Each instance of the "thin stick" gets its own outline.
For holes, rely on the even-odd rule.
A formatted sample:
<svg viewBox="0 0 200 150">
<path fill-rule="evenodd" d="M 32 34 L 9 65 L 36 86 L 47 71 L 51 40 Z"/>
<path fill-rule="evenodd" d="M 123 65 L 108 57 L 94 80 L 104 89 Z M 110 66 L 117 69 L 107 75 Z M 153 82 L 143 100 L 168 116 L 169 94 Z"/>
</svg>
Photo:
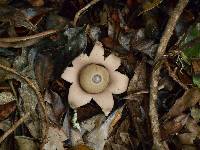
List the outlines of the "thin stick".
<svg viewBox="0 0 200 150">
<path fill-rule="evenodd" d="M 5 66 L 1 64 L 0 65 L 0 69 L 4 70 L 15 75 L 16 75 L 27 83 L 32 89 L 35 93 L 37 97 L 39 103 L 42 108 L 44 114 L 45 115 L 41 117 L 45 119 L 45 125 L 44 123 L 45 129 L 43 137 L 45 140 L 46 136 L 46 135 L 48 128 L 49 123 L 48 120 L 47 112 L 45 108 L 45 104 L 43 100 L 43 98 L 40 92 L 37 88 L 32 81 L 20 74 L 18 72 L 11 68 Z"/>
<path fill-rule="evenodd" d="M 55 33 L 59 31 L 57 30 L 48 30 L 46 31 L 32 35 L 29 36 L 19 37 L 3 38 L 0 38 L 0 42 L 16 42 L 29 40 L 39 38 L 41 38 Z"/>
<path fill-rule="evenodd" d="M 92 1 L 88 3 L 85 7 L 79 10 L 76 14 L 74 18 L 73 25 L 76 26 L 78 20 L 81 14 L 85 12 L 85 10 L 86 12 L 88 8 L 100 1 L 102 0 L 92 0 Z"/>
<path fill-rule="evenodd" d="M 11 133 L 15 131 L 17 127 L 19 127 L 25 120 L 26 122 L 26 119 L 30 116 L 30 112 L 27 113 L 23 116 L 9 129 L 0 137 L 0 143 L 4 141 Z"/>
<path fill-rule="evenodd" d="M 152 134 L 153 134 L 154 146 L 155 146 L 160 150 L 165 150 L 169 148 L 165 142 L 161 142 L 160 132 L 159 125 L 157 109 L 157 101 L 158 87 L 158 83 L 160 71 L 162 63 L 160 63 L 160 65 L 154 67 L 153 69 L 151 82 L 150 89 L 150 109 L 149 114 L 151 122 Z M 178 4 L 177 5 L 171 15 L 169 19 L 166 27 L 162 37 L 160 41 L 160 44 L 158 48 L 155 60 L 156 63 L 160 61 L 166 50 L 167 45 L 170 38 L 173 33 L 173 31 L 175 27 L 177 21 L 183 11 L 189 0 L 179 0 Z"/>
</svg>

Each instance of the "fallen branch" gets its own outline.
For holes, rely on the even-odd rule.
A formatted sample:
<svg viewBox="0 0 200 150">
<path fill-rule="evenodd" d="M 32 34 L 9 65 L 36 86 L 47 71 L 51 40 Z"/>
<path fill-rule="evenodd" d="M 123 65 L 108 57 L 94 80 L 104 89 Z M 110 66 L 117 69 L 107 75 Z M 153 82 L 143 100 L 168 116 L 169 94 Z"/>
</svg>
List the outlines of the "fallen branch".
<svg viewBox="0 0 200 150">
<path fill-rule="evenodd" d="M 100 1 L 102 0 L 92 0 L 91 2 L 87 4 L 84 8 L 80 9 L 76 14 L 74 18 L 73 25 L 76 26 L 78 20 L 81 14 L 85 12 L 85 10 L 86 12 L 88 8 Z"/>
<path fill-rule="evenodd" d="M 31 80 L 26 77 L 25 77 L 13 69 L 5 66 L 1 64 L 0 65 L 0 69 L 1 69 L 8 72 L 13 74 L 17 76 L 21 79 L 25 81 L 35 93 L 37 97 L 39 103 L 43 111 L 44 115 L 43 114 L 42 118 L 45 119 L 45 124 L 43 125 L 45 129 L 43 135 L 43 139 L 45 139 L 47 134 L 49 124 L 48 119 L 47 112 L 46 110 L 44 101 L 41 93 L 40 92 Z"/>
<path fill-rule="evenodd" d="M 26 120 L 30 115 L 32 113 L 29 112 L 27 113 L 23 116 L 9 129 L 0 137 L 0 143 L 4 141 L 11 133 L 15 131 L 17 127 L 19 127 L 25 120 L 26 122 Z"/>
<path fill-rule="evenodd" d="M 183 11 L 189 0 L 179 0 L 178 4 L 177 5 L 173 11 L 169 19 L 166 27 L 162 37 L 160 41 L 160 44 L 157 51 L 155 61 L 155 65 L 153 69 L 151 82 L 150 89 L 150 107 L 149 116 L 150 116 L 152 132 L 153 136 L 154 146 L 156 146 L 156 148 L 160 150 L 165 150 L 169 148 L 165 142 L 161 142 L 160 132 L 159 125 L 157 109 L 157 101 L 158 87 L 158 83 L 160 71 L 162 64 L 161 60 L 163 55 L 164 55 L 168 42 L 172 34 L 175 27 L 177 21 Z"/>
</svg>

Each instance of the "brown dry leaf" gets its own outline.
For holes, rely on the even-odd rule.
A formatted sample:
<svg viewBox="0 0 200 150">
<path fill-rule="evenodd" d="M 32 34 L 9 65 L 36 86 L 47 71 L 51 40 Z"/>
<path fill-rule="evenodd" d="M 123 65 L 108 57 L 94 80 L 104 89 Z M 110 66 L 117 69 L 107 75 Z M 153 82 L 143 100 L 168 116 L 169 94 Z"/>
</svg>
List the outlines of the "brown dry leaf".
<svg viewBox="0 0 200 150">
<path fill-rule="evenodd" d="M 5 65 L 3 66 L 10 67 L 11 66 L 10 62 L 5 58 L 4 57 L 0 57 L 0 64 Z M 4 81 L 6 79 L 4 79 L 6 75 L 6 72 L 2 70 L 0 70 L 0 81 Z"/>
<path fill-rule="evenodd" d="M 194 119 L 196 122 L 200 122 L 200 109 L 195 107 L 194 106 L 191 110 L 191 115 Z"/>
<path fill-rule="evenodd" d="M 100 126 L 94 129 L 93 131 L 89 133 L 85 136 L 85 140 L 90 147 L 96 150 L 101 150 L 103 149 L 107 139 L 109 135 L 109 131 L 110 132 L 112 131 L 110 130 L 113 126 L 113 122 L 116 118 L 116 117 L 118 118 L 119 113 L 121 114 L 124 107 L 121 107 L 108 117 L 108 119 Z"/>
<path fill-rule="evenodd" d="M 9 26 L 18 27 L 24 27 L 32 31 L 35 31 L 36 29 L 36 27 L 29 21 L 27 17 L 24 13 L 24 12 L 19 9 L 18 9 L 11 7 L 7 7 L 9 6 L 5 7 L 1 6 L 0 9 L 0 21 L 5 23 L 9 23 L 11 25 Z"/>
<path fill-rule="evenodd" d="M 197 123 L 193 118 L 189 118 L 186 124 L 186 127 L 190 132 L 196 134 L 199 138 L 200 136 L 200 127 Z"/>
<path fill-rule="evenodd" d="M 196 135 L 193 133 L 182 133 L 184 134 L 180 134 L 179 133 L 178 138 L 181 143 L 181 144 L 188 145 L 192 145 L 194 140 L 196 139 Z"/>
<path fill-rule="evenodd" d="M 141 90 L 145 90 L 146 86 L 146 66 L 144 58 L 138 65 L 136 69 L 135 68 L 135 73 L 131 80 L 130 81 L 127 92 L 128 92 L 129 95 L 133 95 L 132 94 Z"/>
<path fill-rule="evenodd" d="M 169 137 L 169 135 L 175 134 L 176 133 L 180 131 L 186 123 L 188 119 L 188 115 L 184 114 L 181 114 L 181 115 L 165 123 L 161 128 L 161 135 L 162 139 L 165 139 Z"/>
<path fill-rule="evenodd" d="M 170 118 L 180 115 L 182 112 L 198 103 L 200 99 L 200 89 L 195 87 L 193 88 L 192 88 L 186 91 L 183 96 L 178 99 L 169 111 L 165 116 L 164 119 L 165 117 L 169 119 Z"/>
<path fill-rule="evenodd" d="M 35 75 L 36 79 L 40 87 L 40 90 L 44 91 L 48 86 L 49 82 L 52 77 L 53 71 L 53 63 L 51 58 L 47 55 L 43 55 L 39 54 L 35 60 L 35 67 L 34 65 Z"/>
<path fill-rule="evenodd" d="M 47 107 L 48 113 L 49 118 L 55 123 L 59 123 L 60 120 L 66 109 L 63 103 L 62 104 L 62 100 L 60 96 L 56 93 L 50 90 L 46 90 L 45 93 L 44 99 L 47 103 Z"/>
<path fill-rule="evenodd" d="M 127 99 L 128 99 L 127 104 L 128 111 L 130 112 L 131 120 L 131 122 L 134 127 L 135 128 L 138 139 L 138 140 L 142 145 L 143 149 L 145 146 L 145 142 L 144 144 L 145 138 L 146 135 L 147 137 L 147 134 L 143 134 L 149 132 L 146 130 L 148 130 L 147 128 L 143 128 L 144 124 L 144 119 L 146 115 L 145 113 L 141 113 L 143 112 L 141 111 L 145 109 L 141 106 L 142 101 L 143 103 L 145 99 L 145 97 L 144 93 L 136 94 L 135 93 L 146 89 L 146 58 L 143 58 L 143 59 L 137 66 L 135 70 L 135 73 L 131 80 L 129 84 L 128 90 L 128 94 Z"/>
<path fill-rule="evenodd" d="M 182 144 L 186 144 L 188 145 L 195 144 L 193 143 L 196 138 L 200 138 L 200 127 L 197 123 L 193 118 L 189 118 L 187 122 L 186 123 L 186 128 L 187 128 L 189 132 L 181 134 L 178 135 L 178 137 L 180 141 Z"/>
<path fill-rule="evenodd" d="M 199 75 L 200 73 L 200 59 L 192 59 L 192 63 L 191 61 L 192 66 L 192 70 L 194 75 Z"/>
<path fill-rule="evenodd" d="M 44 5 L 44 0 L 28 0 L 31 5 L 33 6 L 40 7 Z"/>
<path fill-rule="evenodd" d="M 38 150 L 38 146 L 36 142 L 34 142 L 34 139 L 28 137 L 22 136 L 15 136 L 15 139 L 17 143 L 18 149 L 19 150 Z"/>
<path fill-rule="evenodd" d="M 3 105 L 0 105 L 0 121 L 4 120 L 5 119 L 14 111 L 15 111 L 16 107 L 16 102 L 14 101 L 12 101 Z"/>
<path fill-rule="evenodd" d="M 11 92 L 1 92 L 0 95 L 0 105 L 3 105 L 10 102 L 15 101 L 16 101 L 16 97 L 14 96 L 13 95 Z"/>
<path fill-rule="evenodd" d="M 75 150 L 91 150 L 93 149 L 89 149 L 91 148 L 86 145 L 82 144 L 81 144 L 76 146 L 72 149 Z"/>
<path fill-rule="evenodd" d="M 67 141 L 67 137 L 65 133 L 62 129 L 60 129 L 57 127 L 50 126 L 48 130 L 47 137 L 47 143 L 44 143 L 44 145 L 42 147 L 43 150 L 65 150 L 64 146 L 63 148 L 63 143 L 66 139 Z"/>
<path fill-rule="evenodd" d="M 125 149 L 125 147 L 128 148 L 128 146 L 130 143 L 130 138 L 128 132 L 128 131 L 130 127 L 130 122 L 127 117 L 126 119 L 124 119 L 122 123 L 121 123 L 117 129 L 116 133 L 113 133 L 109 138 L 106 143 L 105 147 L 103 148 L 108 149 L 112 149 L 114 147 L 123 146 Z M 113 144 L 117 144 L 118 145 L 113 145 Z"/>
</svg>

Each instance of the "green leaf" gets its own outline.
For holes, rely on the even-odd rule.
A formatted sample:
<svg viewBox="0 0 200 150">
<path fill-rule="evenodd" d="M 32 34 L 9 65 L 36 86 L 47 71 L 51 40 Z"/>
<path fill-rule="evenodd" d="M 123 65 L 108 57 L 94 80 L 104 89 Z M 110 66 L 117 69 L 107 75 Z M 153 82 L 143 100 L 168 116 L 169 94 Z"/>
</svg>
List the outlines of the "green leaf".
<svg viewBox="0 0 200 150">
<path fill-rule="evenodd" d="M 183 50 L 183 53 L 181 53 L 181 56 L 184 61 L 189 64 L 191 64 L 191 59 L 194 58 L 200 58 L 200 43 L 196 42 L 198 43 L 194 43 L 194 45 L 190 46 L 190 47 Z M 188 32 L 188 33 L 185 38 L 183 42 L 181 44 L 183 47 L 184 49 L 184 44 L 186 44 L 191 41 L 200 36 L 200 23 L 196 23 L 198 24 L 193 25 Z"/>
<path fill-rule="evenodd" d="M 196 85 L 198 85 L 196 86 L 200 88 L 200 76 L 198 75 L 194 75 L 193 78 L 193 83 Z"/>
</svg>

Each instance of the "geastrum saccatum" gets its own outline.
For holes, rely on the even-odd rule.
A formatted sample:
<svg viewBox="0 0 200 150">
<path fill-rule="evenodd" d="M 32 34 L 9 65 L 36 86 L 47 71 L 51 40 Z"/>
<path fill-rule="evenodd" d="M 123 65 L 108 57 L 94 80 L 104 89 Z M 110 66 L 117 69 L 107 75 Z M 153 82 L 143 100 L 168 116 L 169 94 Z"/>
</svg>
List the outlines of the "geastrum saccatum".
<svg viewBox="0 0 200 150">
<path fill-rule="evenodd" d="M 76 108 L 89 103 L 92 99 L 101 107 L 103 112 L 108 115 L 113 108 L 114 102 L 112 94 L 119 94 L 125 92 L 128 86 L 129 78 L 125 75 L 115 70 L 120 66 L 121 62 L 120 58 L 115 56 L 116 55 L 111 54 L 104 60 L 104 50 L 102 45 L 100 42 L 96 42 L 89 56 L 82 54 L 74 59 L 72 62 L 73 67 L 67 67 L 61 77 L 65 80 L 72 83 L 69 90 L 68 100 L 71 107 Z"/>
</svg>

